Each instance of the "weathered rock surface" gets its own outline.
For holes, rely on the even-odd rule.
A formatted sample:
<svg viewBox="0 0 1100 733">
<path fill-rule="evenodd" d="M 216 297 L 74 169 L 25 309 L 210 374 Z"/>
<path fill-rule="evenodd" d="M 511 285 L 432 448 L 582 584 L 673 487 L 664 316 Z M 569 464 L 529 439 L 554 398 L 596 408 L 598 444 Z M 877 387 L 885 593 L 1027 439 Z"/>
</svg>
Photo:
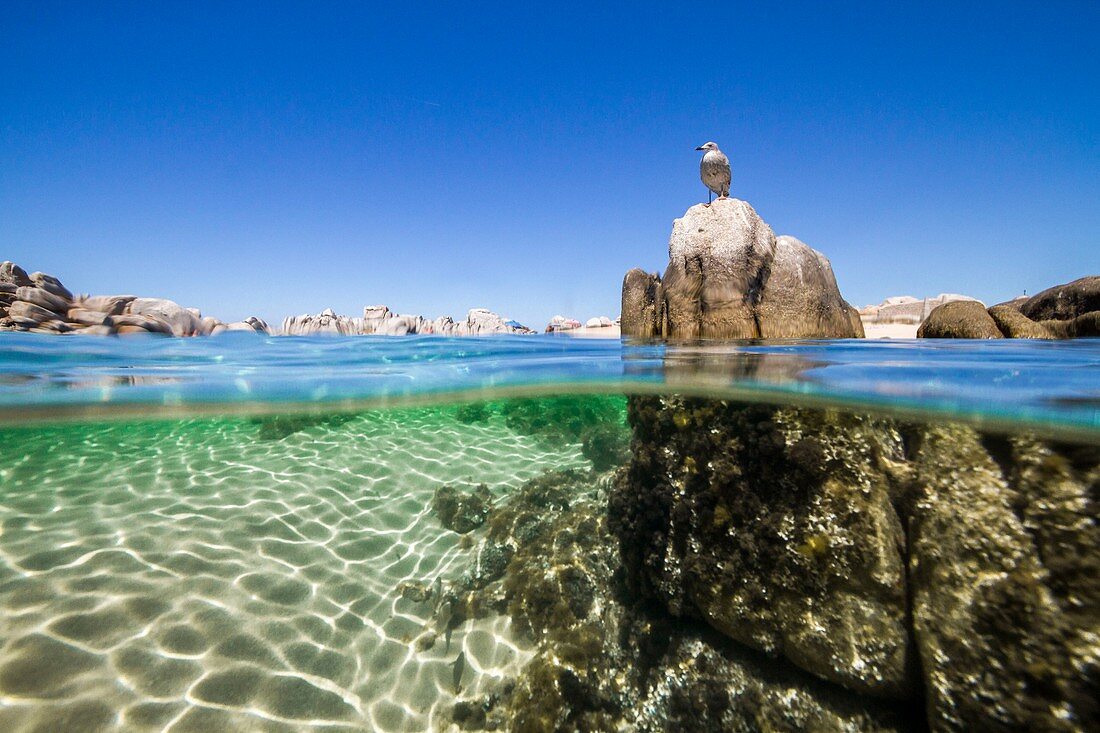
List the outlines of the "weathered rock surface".
<svg viewBox="0 0 1100 733">
<path fill-rule="evenodd" d="M 270 328 L 266 321 L 255 316 L 251 316 L 241 321 L 234 322 L 227 324 L 223 324 L 226 331 L 238 331 L 253 332 L 261 334 L 270 334 Z M 206 333 L 210 333 L 219 323 L 211 324 L 203 323 L 200 328 Z"/>
<path fill-rule="evenodd" d="M 128 304 L 126 312 L 131 315 L 152 317 L 167 324 L 172 334 L 178 336 L 192 336 L 198 334 L 201 328 L 201 316 L 197 316 L 189 310 L 170 300 L 151 298 L 136 298 Z"/>
<path fill-rule="evenodd" d="M 206 335 L 225 330 L 244 330 L 269 333 L 268 325 L 258 318 L 227 325 L 216 319 L 203 317 L 197 309 L 185 308 L 170 300 L 138 297 L 132 295 L 76 296 L 55 277 L 38 271 L 28 276 L 23 269 L 11 262 L 0 263 L 0 330 L 20 330 L 44 333 L 74 333 L 90 335 L 149 334 L 184 336 Z"/>
<path fill-rule="evenodd" d="M 33 286 L 34 284 L 24 269 L 14 263 L 9 261 L 4 261 L 0 266 L 0 283 L 5 283 L 12 284 L 16 286 Z"/>
<path fill-rule="evenodd" d="M 770 272 L 756 308 L 761 338 L 805 338 L 812 334 L 824 334 L 845 332 L 845 322 L 854 337 L 864 337 L 862 324 L 853 323 L 848 314 L 854 309 L 842 298 L 830 262 L 825 256 L 794 237 L 784 235 L 776 238 L 775 256 L 770 265 Z"/>
<path fill-rule="evenodd" d="M 982 303 L 975 301 L 957 301 L 947 303 L 936 308 L 921 325 L 917 333 L 918 338 L 951 338 L 998 339 L 1004 337 Z"/>
<path fill-rule="evenodd" d="M 34 286 L 57 296 L 65 301 L 72 301 L 74 297 L 72 292 L 65 288 L 58 279 L 50 275 L 40 272 L 35 272 L 30 275 L 30 279 Z"/>
<path fill-rule="evenodd" d="M 1041 323 L 1037 323 L 1023 315 L 1020 310 L 1009 305 L 997 305 L 988 309 L 988 313 L 1003 336 L 1009 338 L 1048 339 L 1057 338 L 1054 332 Z"/>
<path fill-rule="evenodd" d="M 827 258 L 792 237 L 778 238 L 747 202 L 736 199 L 719 199 L 709 206 L 701 204 L 690 208 L 682 218 L 675 220 L 669 243 L 669 263 L 663 278 L 634 269 L 623 280 L 623 335 L 667 338 L 862 337 L 862 329 L 851 318 L 851 307 L 841 297 Z"/>
<path fill-rule="evenodd" d="M 1088 276 L 1065 284 L 1055 286 L 1037 294 L 1021 304 L 1020 311 L 1031 320 L 1071 320 L 1091 312 L 1100 311 L 1100 276 Z"/>
<path fill-rule="evenodd" d="M 956 304 L 941 306 L 932 311 L 918 331 L 918 337 L 935 338 L 1034 338 L 1038 339 L 1092 337 L 1100 336 L 1100 276 L 1090 276 L 1051 288 L 1029 298 L 1018 298 L 990 307 L 984 317 L 973 305 L 964 310 Z M 992 334 L 991 324 L 997 335 Z"/>
</svg>

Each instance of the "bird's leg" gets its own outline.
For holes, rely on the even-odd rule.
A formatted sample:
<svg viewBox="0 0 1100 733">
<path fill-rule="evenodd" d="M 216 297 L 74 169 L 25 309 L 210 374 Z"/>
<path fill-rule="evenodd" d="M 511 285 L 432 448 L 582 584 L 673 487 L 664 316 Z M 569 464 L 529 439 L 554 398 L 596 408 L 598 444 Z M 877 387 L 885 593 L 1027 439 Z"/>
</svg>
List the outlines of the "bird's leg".
<svg viewBox="0 0 1100 733">
<path fill-rule="evenodd" d="M 711 205 L 713 196 L 713 192 L 708 188 L 708 203 L 705 205 L 709 207 Z"/>
</svg>

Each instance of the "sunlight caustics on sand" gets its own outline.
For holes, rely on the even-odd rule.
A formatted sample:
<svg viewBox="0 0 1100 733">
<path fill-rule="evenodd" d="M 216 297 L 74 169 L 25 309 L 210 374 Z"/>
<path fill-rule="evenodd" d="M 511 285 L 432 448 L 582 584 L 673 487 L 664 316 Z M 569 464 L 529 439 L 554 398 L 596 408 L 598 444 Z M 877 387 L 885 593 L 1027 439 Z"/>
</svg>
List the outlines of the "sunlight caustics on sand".
<svg viewBox="0 0 1100 733">
<path fill-rule="evenodd" d="M 459 684 L 464 695 L 475 693 L 521 668 L 527 655 L 504 616 L 463 622 L 447 641 L 432 603 L 402 598 L 401 583 L 448 584 L 468 569 L 460 535 L 442 529 L 430 511 L 431 495 L 442 483 L 484 483 L 500 494 L 547 469 L 588 466 L 577 444 L 555 444 L 512 432 L 499 419 L 464 425 L 443 408 L 369 413 L 283 430 L 279 422 L 241 419 L 83 425 L 4 433 L 0 468 L 0 630 L 0 729 L 61 730 L 77 722 L 91 729 L 198 731 L 227 730 L 360 730 L 415 731 L 433 728 L 440 710 L 456 698 L 455 661 L 464 654 Z"/>
</svg>

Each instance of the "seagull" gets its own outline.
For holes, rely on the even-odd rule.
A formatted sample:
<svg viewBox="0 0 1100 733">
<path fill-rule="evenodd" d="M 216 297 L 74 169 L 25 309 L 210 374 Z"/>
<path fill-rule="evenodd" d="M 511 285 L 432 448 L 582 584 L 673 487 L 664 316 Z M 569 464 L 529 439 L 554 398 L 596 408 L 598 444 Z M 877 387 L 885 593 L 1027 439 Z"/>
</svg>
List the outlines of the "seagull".
<svg viewBox="0 0 1100 733">
<path fill-rule="evenodd" d="M 700 163 L 700 178 L 709 191 L 707 207 L 711 202 L 711 194 L 718 194 L 719 199 L 726 199 L 729 194 L 731 175 L 729 160 L 725 154 L 720 151 L 716 143 L 709 141 L 695 150 L 706 151 Z"/>
</svg>

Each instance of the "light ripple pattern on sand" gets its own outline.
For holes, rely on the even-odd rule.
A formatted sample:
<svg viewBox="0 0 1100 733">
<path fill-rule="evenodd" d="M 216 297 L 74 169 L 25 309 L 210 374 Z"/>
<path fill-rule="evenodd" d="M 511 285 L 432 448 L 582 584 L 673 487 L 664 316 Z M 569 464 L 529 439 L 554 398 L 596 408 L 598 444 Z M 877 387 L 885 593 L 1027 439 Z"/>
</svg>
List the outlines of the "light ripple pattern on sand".
<svg viewBox="0 0 1100 733">
<path fill-rule="evenodd" d="M 445 483 L 488 484 L 499 495 L 546 470 L 588 466 L 577 443 L 555 444 L 511 431 L 498 416 L 475 424 L 454 420 L 453 408 L 378 410 L 260 440 L 262 426 L 246 419 L 72 425 L 0 432 L 0 731 L 64 730 L 174 731 L 422 731 L 440 727 L 454 698 L 454 659 L 465 653 L 461 684 L 465 698 L 490 691 L 530 658 L 506 617 L 468 620 L 453 630 L 448 649 L 440 630 L 433 629 L 433 603 L 403 599 L 396 590 L 403 581 L 451 583 L 469 568 L 459 534 L 444 530 L 430 509 L 434 489 Z M 422 652 L 416 644 L 431 631 L 440 631 L 437 643 Z"/>
</svg>

